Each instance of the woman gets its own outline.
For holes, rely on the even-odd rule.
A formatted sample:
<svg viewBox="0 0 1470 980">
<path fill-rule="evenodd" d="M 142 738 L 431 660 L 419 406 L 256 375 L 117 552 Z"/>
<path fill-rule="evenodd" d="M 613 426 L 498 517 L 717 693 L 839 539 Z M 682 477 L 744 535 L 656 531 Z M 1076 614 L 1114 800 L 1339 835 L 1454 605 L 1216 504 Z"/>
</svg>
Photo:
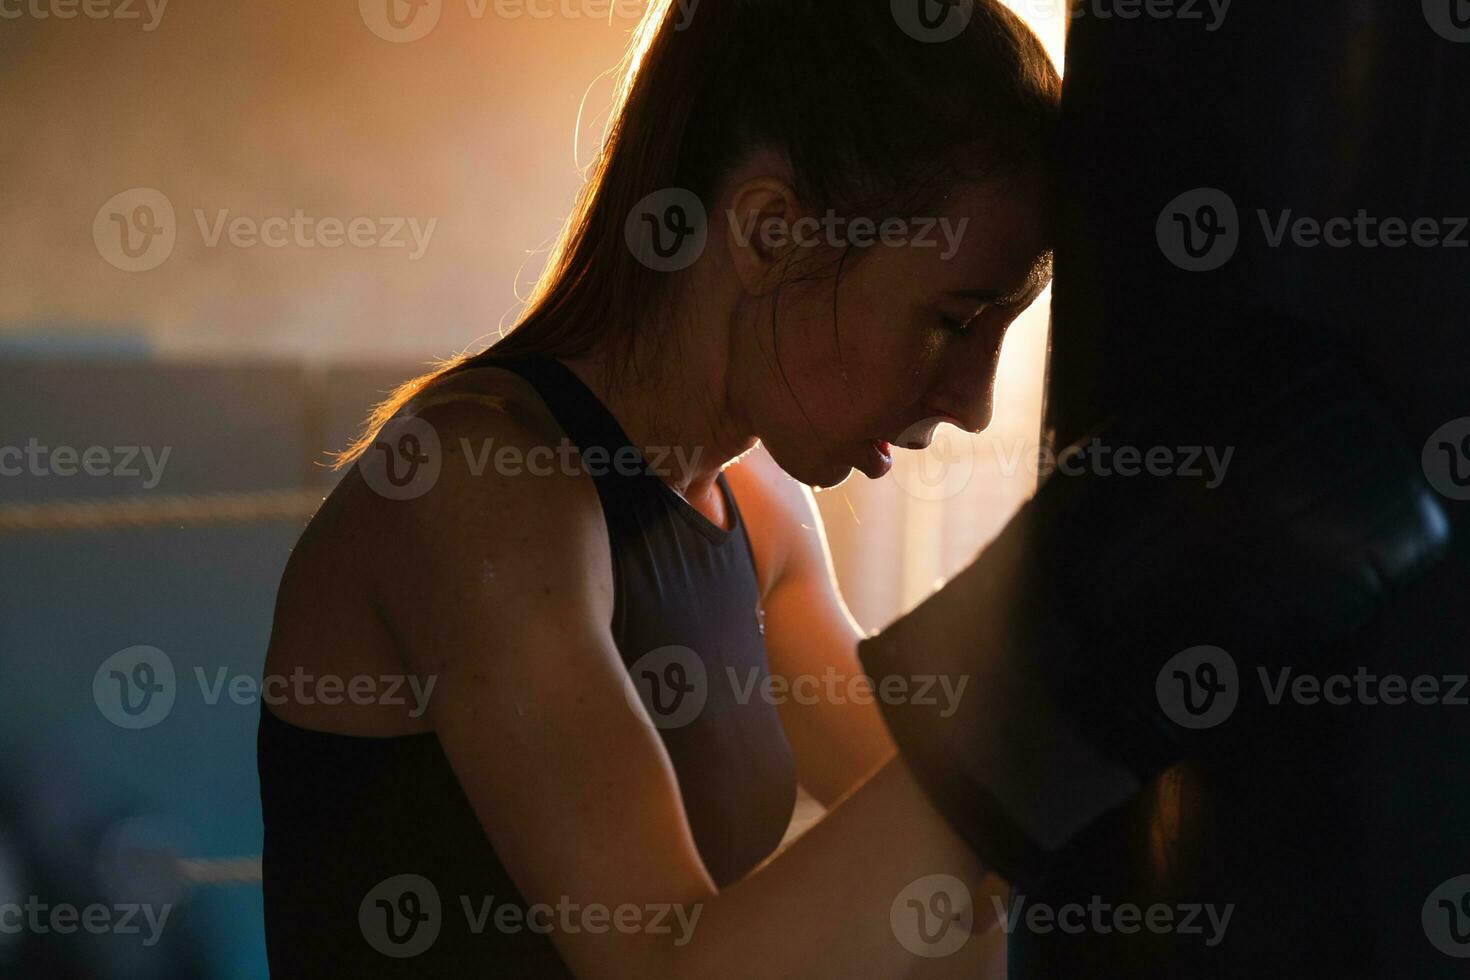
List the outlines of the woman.
<svg viewBox="0 0 1470 980">
<path fill-rule="evenodd" d="M 617 108 L 593 173 L 521 322 L 500 343 L 403 386 L 372 415 L 349 470 L 303 534 L 281 582 L 266 674 L 363 680 L 358 697 L 290 697 L 261 711 L 267 941 L 277 975 L 454 975 L 619 977 L 906 976 L 918 966 L 973 976 L 990 945 L 976 937 L 941 959 L 923 944 L 956 924 L 985 931 L 997 887 L 930 806 L 894 752 L 869 698 L 795 694 L 849 690 L 861 678 L 855 625 L 838 595 L 810 490 L 887 471 L 891 442 L 922 446 L 940 420 L 978 431 L 988 425 L 996 360 L 1006 328 L 1047 284 L 1046 165 L 1060 82 L 1036 38 L 993 0 L 943 6 L 870 0 L 666 0 L 652 4 L 631 46 Z M 831 811 L 775 859 L 799 783 Z"/>
</svg>

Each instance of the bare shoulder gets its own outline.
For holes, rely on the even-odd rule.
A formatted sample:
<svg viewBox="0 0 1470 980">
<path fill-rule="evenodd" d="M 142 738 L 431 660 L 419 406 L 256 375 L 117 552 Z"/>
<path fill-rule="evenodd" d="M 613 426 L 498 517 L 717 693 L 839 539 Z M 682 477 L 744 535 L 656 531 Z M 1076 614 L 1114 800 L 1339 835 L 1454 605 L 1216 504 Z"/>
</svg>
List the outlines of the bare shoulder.
<svg viewBox="0 0 1470 980">
<path fill-rule="evenodd" d="M 559 577 L 563 592 L 579 585 L 611 586 L 605 527 L 595 484 L 570 453 L 572 444 L 533 387 L 514 374 L 497 368 L 480 368 L 453 376 L 426 388 L 406 406 L 401 416 L 431 435 L 438 468 L 407 496 L 377 480 L 372 466 L 363 466 L 357 480 L 374 493 L 360 494 L 362 513 L 379 533 L 386 553 L 397 556 L 397 566 L 377 585 L 394 590 L 464 586 L 451 577 L 471 571 L 484 578 L 503 573 L 506 593 L 539 578 L 538 570 Z M 402 568 L 413 569 L 411 577 L 398 574 Z"/>
<path fill-rule="evenodd" d="M 594 483 L 578 466 L 530 468 L 506 464 L 544 447 L 559 447 L 567 437 L 533 387 L 502 369 L 474 369 L 429 384 L 384 427 L 367 454 L 350 466 L 301 536 L 282 579 L 266 670 L 285 673 L 298 666 L 351 674 L 359 669 L 420 668 L 449 649 L 432 638 L 441 625 L 472 618 L 487 636 L 535 608 L 553 608 L 594 625 L 612 619 L 612 575 L 606 528 Z M 360 726 L 341 718 L 318 726 L 350 731 Z"/>
<path fill-rule="evenodd" d="M 507 522 L 539 515 L 547 520 L 570 522 L 567 531 L 601 511 L 592 481 L 574 465 L 531 470 L 517 464 L 534 450 L 571 444 L 535 388 L 513 372 L 489 366 L 461 371 L 429 383 L 402 407 L 378 432 L 369 448 L 351 465 L 303 535 L 303 545 L 318 537 L 330 537 L 361 544 L 380 554 L 412 539 L 452 533 L 463 539 L 504 529 Z"/>
</svg>

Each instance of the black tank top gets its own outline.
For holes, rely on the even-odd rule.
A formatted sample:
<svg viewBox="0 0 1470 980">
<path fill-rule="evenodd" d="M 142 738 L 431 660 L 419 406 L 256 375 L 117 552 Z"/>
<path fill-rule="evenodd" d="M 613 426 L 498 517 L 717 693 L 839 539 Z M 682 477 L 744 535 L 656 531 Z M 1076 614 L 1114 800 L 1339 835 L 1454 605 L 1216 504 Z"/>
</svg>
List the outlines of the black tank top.
<svg viewBox="0 0 1470 980">
<path fill-rule="evenodd" d="M 543 926 L 561 913 L 526 915 L 528 904 L 493 851 L 433 732 L 381 739 L 315 732 L 283 722 L 262 705 L 257 747 L 264 827 L 263 882 L 268 959 L 274 976 L 570 977 Z M 793 810 L 796 783 L 791 751 L 774 706 L 760 694 L 768 674 L 753 557 L 742 519 L 723 473 L 716 480 L 733 527 L 717 527 L 658 477 L 660 461 L 639 454 L 611 413 L 571 371 L 551 356 L 497 360 L 535 386 L 595 479 L 609 533 L 615 588 L 612 635 L 673 762 L 694 840 L 715 883 L 724 888 L 750 871 L 779 845 Z"/>
</svg>

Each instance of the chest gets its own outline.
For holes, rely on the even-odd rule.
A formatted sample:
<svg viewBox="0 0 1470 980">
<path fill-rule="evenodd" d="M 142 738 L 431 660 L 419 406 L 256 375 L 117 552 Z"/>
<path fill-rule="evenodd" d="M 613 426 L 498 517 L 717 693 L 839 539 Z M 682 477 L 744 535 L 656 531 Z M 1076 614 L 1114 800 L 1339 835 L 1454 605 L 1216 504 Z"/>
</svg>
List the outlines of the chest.
<svg viewBox="0 0 1470 980">
<path fill-rule="evenodd" d="M 657 728 L 676 772 L 687 815 L 705 864 L 719 884 L 732 883 L 766 857 L 782 839 L 794 804 L 796 783 L 793 757 L 777 709 L 770 699 L 759 581 L 749 541 L 739 524 L 728 537 L 718 543 L 674 515 L 651 511 L 614 536 L 615 608 L 612 630 L 628 671 L 628 696 L 641 702 L 648 721 Z"/>
</svg>

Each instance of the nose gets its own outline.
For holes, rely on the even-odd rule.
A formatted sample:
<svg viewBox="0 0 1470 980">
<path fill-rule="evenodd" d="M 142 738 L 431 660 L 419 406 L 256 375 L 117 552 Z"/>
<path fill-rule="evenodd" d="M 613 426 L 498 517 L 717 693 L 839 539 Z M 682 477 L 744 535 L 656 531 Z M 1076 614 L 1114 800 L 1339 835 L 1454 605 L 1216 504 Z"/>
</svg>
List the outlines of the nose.
<svg viewBox="0 0 1470 980">
<path fill-rule="evenodd" d="M 993 402 L 990 391 L 987 390 L 985 397 L 968 415 L 966 419 L 958 423 L 959 427 L 969 432 L 977 434 L 987 429 L 993 418 Z"/>
<path fill-rule="evenodd" d="M 994 389 L 999 352 L 999 347 L 993 347 L 978 356 L 956 356 L 940 375 L 926 402 L 933 413 L 946 416 L 945 420 L 968 432 L 978 433 L 987 428 L 992 420 L 994 405 Z"/>
<path fill-rule="evenodd" d="M 928 448 L 939 425 L 949 423 L 968 432 L 979 432 L 988 426 L 991 416 L 990 401 L 988 397 L 983 404 L 969 412 L 948 410 L 935 407 L 926 407 L 924 416 L 909 426 L 894 444 L 908 449 L 919 450 Z"/>
</svg>

